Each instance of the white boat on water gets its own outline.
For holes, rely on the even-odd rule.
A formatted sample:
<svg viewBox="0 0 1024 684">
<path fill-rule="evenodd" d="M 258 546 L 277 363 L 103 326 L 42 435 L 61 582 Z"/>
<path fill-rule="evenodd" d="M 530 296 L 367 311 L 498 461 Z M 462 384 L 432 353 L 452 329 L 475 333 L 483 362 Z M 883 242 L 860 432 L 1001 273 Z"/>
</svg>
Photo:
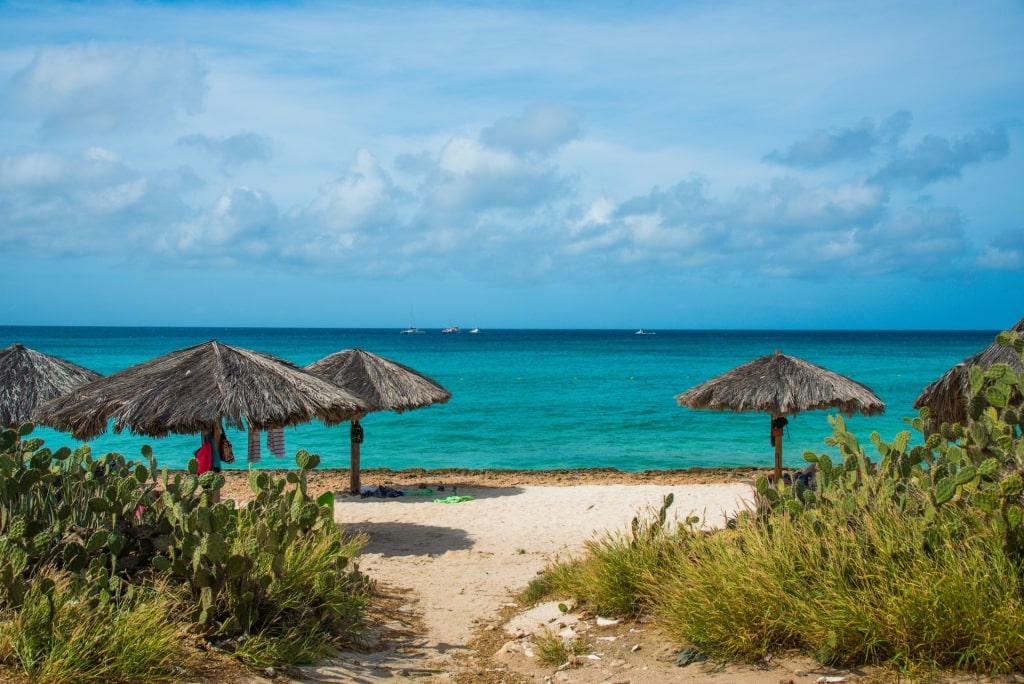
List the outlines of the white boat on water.
<svg viewBox="0 0 1024 684">
<path fill-rule="evenodd" d="M 479 328 L 474 327 L 468 331 L 468 334 L 479 334 L 480 331 Z"/>
<path fill-rule="evenodd" d="M 451 327 L 444 328 L 441 332 L 444 334 L 459 334 L 462 330 L 457 326 L 449 326 Z"/>
<path fill-rule="evenodd" d="M 645 330 L 641 328 L 642 329 L 638 329 L 635 333 L 637 335 L 652 335 L 657 334 L 654 332 Z"/>
<path fill-rule="evenodd" d="M 410 309 L 410 323 L 409 327 L 400 331 L 400 334 L 425 334 L 426 331 L 418 328 L 413 324 L 413 314 L 411 306 Z"/>
</svg>

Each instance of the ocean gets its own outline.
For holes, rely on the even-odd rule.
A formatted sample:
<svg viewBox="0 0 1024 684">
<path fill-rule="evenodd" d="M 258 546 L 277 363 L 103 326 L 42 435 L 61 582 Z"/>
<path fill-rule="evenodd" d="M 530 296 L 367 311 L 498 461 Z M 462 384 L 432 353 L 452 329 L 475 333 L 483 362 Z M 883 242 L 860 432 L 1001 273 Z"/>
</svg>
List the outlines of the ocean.
<svg viewBox="0 0 1024 684">
<path fill-rule="evenodd" d="M 702 467 L 771 466 L 773 458 L 767 414 L 693 410 L 678 406 L 674 396 L 712 377 L 777 349 L 865 383 L 887 403 L 884 416 L 848 418 L 848 425 L 872 457 L 876 455 L 869 436 L 876 431 L 887 442 L 907 426 L 904 419 L 916 415 L 911 403 L 924 387 L 955 364 L 992 343 L 997 331 L 733 331 L 659 330 L 644 336 L 630 330 L 483 330 L 478 334 L 443 334 L 435 328 L 419 335 L 402 335 L 398 329 L 173 328 L 92 327 L 0 327 L 0 348 L 15 343 L 63 358 L 106 375 L 169 352 L 214 339 L 228 344 L 273 354 L 302 366 L 342 349 L 359 348 L 411 366 L 445 386 L 453 396 L 448 403 L 402 413 L 373 413 L 363 418 L 362 468 L 416 468 L 527 469 L 611 468 L 632 471 Z M 291 467 L 298 448 L 321 455 L 321 467 L 344 468 L 349 464 L 348 423 L 329 428 L 317 422 L 285 429 L 287 459 L 272 458 L 264 445 L 261 468 Z M 152 445 L 159 467 L 183 468 L 199 444 L 197 435 L 174 435 L 160 439 L 108 432 L 89 443 L 95 455 L 115 451 L 137 460 L 144 444 Z M 827 411 L 813 411 L 791 416 L 784 440 L 785 467 L 802 468 L 804 451 L 837 455 L 824 441 L 831 433 Z M 81 445 L 67 435 L 39 426 L 34 433 L 52 448 Z M 228 429 L 238 457 L 232 468 L 246 468 L 244 432 Z"/>
</svg>

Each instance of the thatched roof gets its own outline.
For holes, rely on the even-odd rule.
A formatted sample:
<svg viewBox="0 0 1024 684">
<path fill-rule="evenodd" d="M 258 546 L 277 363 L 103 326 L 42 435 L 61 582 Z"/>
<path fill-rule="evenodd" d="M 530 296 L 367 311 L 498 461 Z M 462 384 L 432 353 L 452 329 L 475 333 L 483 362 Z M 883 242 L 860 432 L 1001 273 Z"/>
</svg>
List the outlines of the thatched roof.
<svg viewBox="0 0 1024 684">
<path fill-rule="evenodd" d="M 945 422 L 952 423 L 964 423 L 967 419 L 967 409 L 971 396 L 969 379 L 971 367 L 977 366 L 984 370 L 995 364 L 1008 364 L 1018 372 L 1024 371 L 1020 357 L 1014 349 L 993 342 L 988 347 L 957 364 L 940 377 L 925 387 L 921 394 L 914 400 L 913 407 L 918 410 L 926 406 L 930 409 L 930 420 L 937 424 Z M 1010 330 L 1024 336 L 1024 317 Z"/>
<path fill-rule="evenodd" d="M 14 344 L 0 351 L 0 426 L 14 426 L 30 420 L 37 407 L 46 402 L 69 392 L 78 386 L 101 377 L 99 373 L 60 358 L 27 348 L 21 344 Z"/>
<path fill-rule="evenodd" d="M 329 425 L 340 423 L 367 411 L 366 403 L 336 386 L 282 359 L 268 354 L 230 346 L 212 340 L 205 343 L 164 355 L 80 387 L 72 393 L 43 405 L 35 416 L 39 422 L 83 440 L 103 434 L 110 419 L 114 420 L 114 432 L 127 428 L 133 434 L 161 437 L 169 433 L 194 434 L 204 431 L 221 419 L 240 430 L 248 426 L 263 430 L 305 423 L 317 419 Z"/>
<path fill-rule="evenodd" d="M 791 415 L 803 411 L 835 408 L 847 415 L 858 413 L 873 415 L 884 413 L 885 403 L 867 387 L 851 379 L 801 359 L 778 352 L 762 357 L 717 376 L 675 397 L 679 405 L 697 409 L 712 409 L 742 412 L 753 411 L 769 413 L 775 416 Z"/>
<path fill-rule="evenodd" d="M 447 402 L 451 396 L 450 392 L 434 380 L 403 364 L 359 349 L 350 349 L 335 353 L 307 366 L 307 370 L 333 383 L 364 400 L 375 411 L 388 410 L 399 412 Z"/>
</svg>

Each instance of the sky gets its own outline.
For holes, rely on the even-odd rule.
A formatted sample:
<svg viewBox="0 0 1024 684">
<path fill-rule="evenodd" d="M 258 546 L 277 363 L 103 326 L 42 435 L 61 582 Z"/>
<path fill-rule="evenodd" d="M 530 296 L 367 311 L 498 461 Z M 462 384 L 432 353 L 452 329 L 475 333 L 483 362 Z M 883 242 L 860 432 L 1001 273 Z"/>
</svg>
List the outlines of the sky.
<svg viewBox="0 0 1024 684">
<path fill-rule="evenodd" d="M 739 329 L 1006 329 L 1024 314 L 1024 1 L 826 1 L 680 0 L 673 2 L 386 2 L 56 2 L 0 0 L 0 287 L 0 321 L 9 325 L 368 327 Z"/>
</svg>

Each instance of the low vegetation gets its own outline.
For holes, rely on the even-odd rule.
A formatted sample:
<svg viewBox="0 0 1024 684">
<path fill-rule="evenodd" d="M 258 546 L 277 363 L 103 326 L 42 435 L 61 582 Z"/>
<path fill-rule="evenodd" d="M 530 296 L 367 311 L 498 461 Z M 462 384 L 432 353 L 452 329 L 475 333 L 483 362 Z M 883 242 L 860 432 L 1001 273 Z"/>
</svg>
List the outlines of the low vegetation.
<svg viewBox="0 0 1024 684">
<path fill-rule="evenodd" d="M 578 636 L 564 637 L 553 631 L 549 630 L 535 636 L 538 660 L 543 663 L 552 667 L 561 668 L 569 668 L 577 666 L 579 658 L 587 653 L 589 649 L 589 645 L 586 639 Z"/>
<path fill-rule="evenodd" d="M 142 451 L 147 463 L 129 461 L 116 452 L 94 459 L 88 447 L 51 452 L 27 425 L 0 433 L 0 679 L 42 682 L 151 682 L 176 680 L 187 674 L 195 647 L 218 650 L 251 667 L 277 667 L 315 662 L 335 648 L 360 638 L 369 586 L 352 561 L 365 540 L 346 536 L 333 522 L 333 498 L 329 493 L 315 500 L 307 494 L 307 475 L 319 458 L 301 450 L 296 456 L 298 469 L 279 479 L 258 470 L 249 475 L 253 499 L 239 508 L 233 501 L 218 501 L 224 477 L 212 472 L 197 475 L 194 459 L 186 472 L 158 474 L 150 447 Z"/>
<path fill-rule="evenodd" d="M 526 590 L 525 600 L 557 595 L 583 601 L 602 614 L 655 615 L 668 635 L 717 659 L 755 659 L 787 649 L 798 649 L 828 664 L 847 666 L 877 664 L 912 673 L 948 669 L 992 674 L 1024 670 L 1024 409 L 1021 401 L 1024 379 L 1006 364 L 971 370 L 972 398 L 965 423 L 931 426 L 927 409 L 907 423 L 920 437 L 912 447 L 912 430 L 901 432 L 890 443 L 871 435 L 877 458 L 873 462 L 840 416 L 832 416 L 833 434 L 825 441 L 839 450 L 837 464 L 826 454 L 804 454 L 817 470 L 814 485 L 774 488 L 763 478 L 756 483 L 757 505 L 714 533 L 702 532 L 694 518 L 668 523 L 669 498 L 659 510 L 638 515 L 629 534 L 611 534 L 589 541 L 584 556 L 551 566 Z M 997 340 L 1024 356 L 1024 340 L 1005 332 Z"/>
</svg>

